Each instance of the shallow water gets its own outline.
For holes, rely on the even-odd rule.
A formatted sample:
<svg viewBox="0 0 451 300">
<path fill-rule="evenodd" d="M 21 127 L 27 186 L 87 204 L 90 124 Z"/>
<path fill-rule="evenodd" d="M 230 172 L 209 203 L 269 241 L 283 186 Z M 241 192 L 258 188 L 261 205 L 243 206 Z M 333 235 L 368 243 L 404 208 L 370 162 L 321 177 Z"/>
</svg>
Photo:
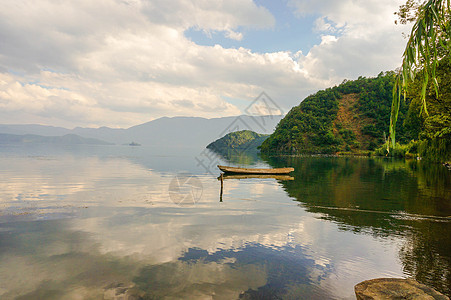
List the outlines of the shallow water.
<svg viewBox="0 0 451 300">
<path fill-rule="evenodd" d="M 30 148 L 2 145 L 0 149 L 0 299 L 80 299 L 119 298 L 126 295 L 152 299 L 298 299 L 354 299 L 353 285 L 364 280 L 379 277 L 411 277 L 449 295 L 451 291 L 451 172 L 439 165 L 429 165 L 420 161 L 406 161 L 372 158 L 301 157 L 271 158 L 228 158 L 235 164 L 272 167 L 295 166 L 294 180 L 286 181 L 271 179 L 225 179 L 222 199 L 216 163 L 231 164 L 225 159 L 208 159 L 210 154 L 199 148 L 165 149 L 150 147 L 105 146 L 55 147 L 37 146 Z"/>
</svg>

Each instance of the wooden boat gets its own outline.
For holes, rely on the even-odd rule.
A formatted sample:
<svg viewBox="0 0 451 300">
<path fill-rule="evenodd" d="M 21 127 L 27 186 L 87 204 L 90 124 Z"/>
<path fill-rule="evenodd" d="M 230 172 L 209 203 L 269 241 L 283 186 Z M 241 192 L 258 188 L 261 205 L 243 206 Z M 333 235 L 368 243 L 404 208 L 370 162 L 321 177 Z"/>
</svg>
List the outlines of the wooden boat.
<svg viewBox="0 0 451 300">
<path fill-rule="evenodd" d="M 222 177 L 224 180 L 229 179 L 250 179 L 255 178 L 262 179 L 266 179 L 270 178 L 278 180 L 285 180 L 283 181 L 290 180 L 294 180 L 294 177 L 290 176 L 291 175 L 277 174 L 242 174 L 226 173 L 225 175 L 224 173 Z M 217 180 L 221 180 L 221 176 L 219 176 Z"/>
<path fill-rule="evenodd" d="M 247 174 L 287 174 L 295 170 L 293 169 L 295 168 L 278 168 L 268 169 L 248 168 L 244 168 L 234 167 L 224 166 L 218 165 L 218 168 L 222 171 L 226 173 Z"/>
</svg>

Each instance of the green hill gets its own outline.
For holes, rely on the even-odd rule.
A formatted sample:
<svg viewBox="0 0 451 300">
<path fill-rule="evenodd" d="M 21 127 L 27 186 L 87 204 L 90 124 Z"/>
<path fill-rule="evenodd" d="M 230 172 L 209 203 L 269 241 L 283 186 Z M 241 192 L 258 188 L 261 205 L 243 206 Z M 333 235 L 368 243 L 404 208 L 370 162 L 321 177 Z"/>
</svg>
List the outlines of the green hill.
<svg viewBox="0 0 451 300">
<path fill-rule="evenodd" d="M 232 132 L 217 140 L 209 144 L 206 148 L 218 152 L 226 152 L 230 150 L 240 150 L 245 151 L 256 150 L 269 135 L 265 134 L 259 134 L 255 132 L 248 130 L 244 130 L 240 131 Z"/>
<path fill-rule="evenodd" d="M 377 77 L 373 78 L 360 77 L 356 80 L 350 81 L 343 81 L 340 85 L 320 91 L 307 97 L 297 106 L 292 108 L 288 114 L 279 122 L 274 133 L 261 144 L 261 152 L 266 153 L 289 154 L 312 153 L 335 153 L 339 151 L 349 151 L 372 150 L 383 143 L 389 124 L 394 79 L 393 72 L 381 72 Z M 402 102 L 400 110 L 397 128 L 397 141 L 406 142 L 411 139 L 410 133 L 404 129 L 403 123 L 408 107 L 408 103 Z"/>
</svg>

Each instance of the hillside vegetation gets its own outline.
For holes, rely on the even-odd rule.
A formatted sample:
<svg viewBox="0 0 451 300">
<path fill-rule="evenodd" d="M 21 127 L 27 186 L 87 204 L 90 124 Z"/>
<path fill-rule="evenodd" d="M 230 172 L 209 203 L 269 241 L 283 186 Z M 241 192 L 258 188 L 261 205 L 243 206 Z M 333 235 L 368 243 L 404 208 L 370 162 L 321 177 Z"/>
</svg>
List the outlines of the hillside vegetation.
<svg viewBox="0 0 451 300">
<path fill-rule="evenodd" d="M 288 114 L 279 122 L 274 133 L 261 144 L 261 152 L 266 153 L 289 154 L 312 153 L 335 153 L 341 151 L 347 151 L 356 152 L 364 150 L 373 150 L 383 143 L 389 124 L 394 78 L 394 72 L 383 72 L 374 78 L 360 77 L 356 80 L 350 81 L 345 80 L 340 85 L 320 91 L 307 97 L 297 106 L 292 108 Z M 408 110 L 408 102 L 401 102 L 397 132 L 397 141 L 406 142 L 412 138 L 411 132 L 405 130 L 403 123 Z"/>
<path fill-rule="evenodd" d="M 211 143 L 206 147 L 209 149 L 217 152 L 221 152 L 235 149 L 236 150 L 256 150 L 269 135 L 265 134 L 261 134 L 248 130 L 243 130 L 241 131 L 232 132 L 217 140 Z"/>
</svg>

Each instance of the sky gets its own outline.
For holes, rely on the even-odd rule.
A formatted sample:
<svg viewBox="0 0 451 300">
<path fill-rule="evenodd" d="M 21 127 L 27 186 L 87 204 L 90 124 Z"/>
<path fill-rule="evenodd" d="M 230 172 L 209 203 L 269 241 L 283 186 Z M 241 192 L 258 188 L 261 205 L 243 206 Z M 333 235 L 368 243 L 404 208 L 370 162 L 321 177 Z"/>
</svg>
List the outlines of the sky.
<svg viewBox="0 0 451 300">
<path fill-rule="evenodd" d="M 285 114 L 309 95 L 319 90 L 362 76 L 370 77 L 400 66 L 402 52 L 406 42 L 401 33 L 410 31 L 405 25 L 395 25 L 395 12 L 404 1 L 382 0 L 227 0 L 76 0 L 2 0 L 0 12 L 0 124 L 39 124 L 67 127 L 94 127 L 105 126 L 126 128 L 162 117 L 192 116 L 209 118 L 242 115 L 250 103 L 264 91 Z"/>
</svg>

